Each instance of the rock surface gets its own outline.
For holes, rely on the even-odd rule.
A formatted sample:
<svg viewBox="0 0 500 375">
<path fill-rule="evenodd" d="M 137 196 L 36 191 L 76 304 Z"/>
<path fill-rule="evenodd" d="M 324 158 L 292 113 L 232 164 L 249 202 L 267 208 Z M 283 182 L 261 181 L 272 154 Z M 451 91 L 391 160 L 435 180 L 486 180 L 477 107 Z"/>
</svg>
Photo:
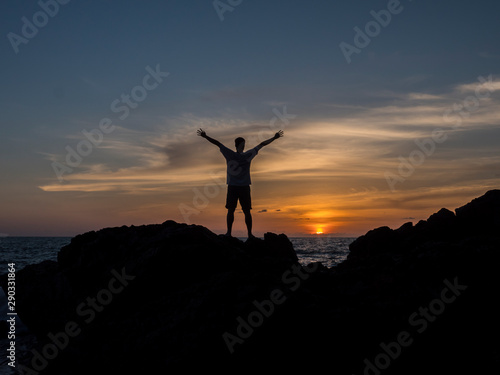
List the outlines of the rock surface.
<svg viewBox="0 0 500 375">
<path fill-rule="evenodd" d="M 50 374 L 79 374 L 96 372 L 123 374 L 217 369 L 221 372 L 243 372 L 250 369 L 296 371 L 303 365 L 309 372 L 320 371 L 326 364 L 333 374 L 408 374 L 493 373 L 500 365 L 500 344 L 494 339 L 500 332 L 497 298 L 500 283 L 496 275 L 500 248 L 500 190 L 493 190 L 453 212 L 444 208 L 415 225 L 408 223 L 395 230 L 385 227 L 374 229 L 351 244 L 349 257 L 342 263 L 329 269 L 318 264 L 301 267 L 287 236 L 267 233 L 262 240 L 241 241 L 217 235 L 200 226 L 181 224 L 170 221 L 156 225 L 109 228 L 77 236 L 59 252 L 58 262 L 44 262 L 19 271 L 17 277 L 18 314 L 38 339 L 36 350 L 40 353 L 58 336 L 60 348 L 56 357 L 47 361 L 44 371 Z"/>
</svg>

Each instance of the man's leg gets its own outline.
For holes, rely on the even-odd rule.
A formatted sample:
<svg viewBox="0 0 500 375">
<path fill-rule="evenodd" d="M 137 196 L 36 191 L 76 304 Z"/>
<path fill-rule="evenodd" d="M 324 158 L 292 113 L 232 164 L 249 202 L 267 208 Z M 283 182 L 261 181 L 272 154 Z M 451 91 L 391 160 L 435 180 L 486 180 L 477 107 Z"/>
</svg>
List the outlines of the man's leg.
<svg viewBox="0 0 500 375">
<path fill-rule="evenodd" d="M 246 186 L 241 188 L 240 203 L 245 216 L 245 223 L 247 227 L 248 234 L 248 238 L 253 238 L 252 229 L 251 203 L 251 199 L 250 186 Z"/>
<path fill-rule="evenodd" d="M 247 227 L 248 234 L 248 238 L 254 237 L 252 233 L 252 218 L 250 209 L 246 209 L 244 210 L 243 210 L 245 217 L 245 223 Z"/>
<path fill-rule="evenodd" d="M 226 199 L 226 203 L 225 207 L 228 209 L 227 216 L 227 231 L 226 235 L 231 236 L 232 231 L 232 227 L 234 220 L 234 213 L 237 206 L 238 197 L 236 189 L 234 186 L 228 185 L 227 195 Z"/>
<path fill-rule="evenodd" d="M 226 235 L 231 236 L 233 221 L 234 223 L 234 214 L 235 210 L 233 207 L 232 209 L 228 209 L 227 216 L 227 231 Z"/>
</svg>

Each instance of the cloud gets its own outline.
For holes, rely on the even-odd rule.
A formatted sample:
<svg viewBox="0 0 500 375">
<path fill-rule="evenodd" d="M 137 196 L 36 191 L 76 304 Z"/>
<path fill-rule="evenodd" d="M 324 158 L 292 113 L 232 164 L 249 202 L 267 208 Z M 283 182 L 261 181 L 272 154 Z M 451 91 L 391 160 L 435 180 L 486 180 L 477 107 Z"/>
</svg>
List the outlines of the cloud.
<svg viewBox="0 0 500 375">
<path fill-rule="evenodd" d="M 413 100 L 438 100 L 442 100 L 445 98 L 442 96 L 424 93 L 411 93 L 409 94 L 408 95 L 408 99 Z"/>
<path fill-rule="evenodd" d="M 483 77 L 484 82 L 477 81 L 473 83 L 463 84 L 456 86 L 456 90 L 461 93 L 470 93 L 475 94 L 477 89 L 481 88 L 481 94 L 485 95 L 484 94 L 484 90 L 487 89 L 492 92 L 500 90 L 500 82 L 495 80 L 491 76 L 491 81 L 489 76 L 487 77 Z"/>
<path fill-rule="evenodd" d="M 481 101 L 480 108 L 463 121 L 459 128 L 454 129 L 443 118 L 443 112 L 465 97 L 456 87 L 438 95 L 424 92 L 380 93 L 387 98 L 384 102 L 359 101 L 355 107 L 333 101 L 314 107 L 315 113 L 302 113 L 287 104 L 288 112 L 299 115 L 284 127 L 285 137 L 264 148 L 252 163 L 252 177 L 260 206 L 279 205 L 280 209 L 262 209 L 258 213 L 283 211 L 283 219 L 303 223 L 327 220 L 349 222 L 375 220 L 380 210 L 392 210 L 395 220 L 416 220 L 402 217 L 407 209 L 420 218 L 421 211 L 444 199 L 454 202 L 466 196 L 466 187 L 472 187 L 475 195 L 483 192 L 481 187 L 497 185 L 500 160 L 494 140 L 498 138 L 494 130 L 500 116 L 499 100 L 493 95 Z M 239 118 L 235 109 L 233 114 L 209 117 L 189 113 L 165 119 L 153 129 L 128 131 L 120 129 L 111 135 L 61 184 L 55 179 L 40 184 L 41 190 L 56 192 L 70 191 L 112 193 L 147 196 L 164 194 L 162 203 L 179 204 L 172 198 L 182 196 L 186 204 L 191 204 L 194 189 L 201 191 L 208 186 L 220 190 L 216 198 L 222 201 L 225 195 L 225 161 L 217 148 L 196 135 L 196 129 L 202 127 L 213 137 L 231 147 L 235 136 L 243 134 L 248 140 L 249 148 L 260 141 L 257 134 L 273 135 L 267 120 L 260 123 L 245 112 Z M 398 185 L 396 194 L 390 191 L 384 176 L 387 171 L 397 173 L 400 157 L 407 158 L 417 147 L 415 141 L 429 138 L 436 128 L 445 128 L 449 137 L 402 183 Z M 64 160 L 64 155 L 45 154 L 48 160 Z M 477 87 L 477 83 L 471 83 L 469 89 Z"/>
</svg>

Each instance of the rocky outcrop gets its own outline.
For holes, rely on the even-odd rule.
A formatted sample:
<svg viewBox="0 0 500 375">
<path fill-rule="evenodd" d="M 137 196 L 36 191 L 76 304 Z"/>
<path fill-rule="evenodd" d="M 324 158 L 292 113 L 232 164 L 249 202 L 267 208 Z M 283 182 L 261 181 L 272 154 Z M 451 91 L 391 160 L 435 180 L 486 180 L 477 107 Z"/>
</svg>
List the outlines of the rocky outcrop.
<svg viewBox="0 0 500 375">
<path fill-rule="evenodd" d="M 299 263 L 293 247 L 287 236 L 266 233 L 263 239 L 254 238 L 245 242 L 215 234 L 203 227 L 168 221 L 160 225 L 151 225 L 109 228 L 76 236 L 69 245 L 60 250 L 57 262 L 47 261 L 27 267 L 17 273 L 17 310 L 23 321 L 39 339 L 38 353 L 54 342 L 49 335 L 64 337 L 68 322 L 75 322 L 78 334 L 71 338 L 70 344 L 45 366 L 41 365 L 47 373 L 73 373 L 87 373 L 98 364 L 99 368 L 110 366 L 109 373 L 128 373 L 134 369 L 141 372 L 161 366 L 165 368 L 177 368 L 196 365 L 203 359 L 212 363 L 224 356 L 231 357 L 222 335 L 227 330 L 233 329 L 237 318 L 252 310 L 254 300 L 263 300 L 281 280 L 282 273 Z"/>
<path fill-rule="evenodd" d="M 156 225 L 109 228 L 77 236 L 59 252 L 58 262 L 46 262 L 23 269 L 17 275 L 18 314 L 39 339 L 35 351 L 43 354 L 49 344 L 60 345 L 56 357 L 47 361 L 44 371 L 51 374 L 79 374 L 96 372 L 133 374 L 154 371 L 171 372 L 215 369 L 223 373 L 251 370 L 298 371 L 302 365 L 310 372 L 326 367 L 334 374 L 404 374 L 493 373 L 500 364 L 500 346 L 497 340 L 487 342 L 486 337 L 496 337 L 500 331 L 496 298 L 500 284 L 496 275 L 500 246 L 499 219 L 500 191 L 494 190 L 453 212 L 443 209 L 415 225 L 408 223 L 395 230 L 383 227 L 370 231 L 352 244 L 349 258 L 336 267 L 327 268 L 318 263 L 301 267 L 287 236 L 268 233 L 263 238 L 245 242 L 217 235 L 200 226 L 181 224 L 170 221 Z M 32 354 L 25 365 L 33 366 Z"/>
<path fill-rule="evenodd" d="M 455 209 L 456 213 L 444 208 L 433 214 L 426 220 L 419 221 L 415 226 L 410 222 L 406 223 L 396 230 L 385 227 L 377 228 L 358 238 L 351 244 L 349 258 L 370 256 L 385 253 L 405 253 L 436 242 L 457 243 L 483 236 L 488 237 L 500 235 L 500 190 L 491 190 L 481 197 L 476 199 L 462 207 Z"/>
</svg>

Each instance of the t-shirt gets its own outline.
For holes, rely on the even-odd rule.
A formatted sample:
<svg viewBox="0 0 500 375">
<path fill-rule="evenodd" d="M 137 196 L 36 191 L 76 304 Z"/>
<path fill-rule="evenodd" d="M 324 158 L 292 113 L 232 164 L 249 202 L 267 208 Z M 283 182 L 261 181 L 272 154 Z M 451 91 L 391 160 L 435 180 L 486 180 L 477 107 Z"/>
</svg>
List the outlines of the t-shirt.
<svg viewBox="0 0 500 375">
<path fill-rule="evenodd" d="M 258 151 L 263 147 L 259 145 L 243 153 L 239 153 L 232 150 L 221 144 L 220 150 L 226 160 L 227 166 L 227 178 L 226 182 L 228 185 L 241 186 L 247 186 L 251 184 L 250 173 L 250 165 L 252 160 L 258 153 Z"/>
</svg>

